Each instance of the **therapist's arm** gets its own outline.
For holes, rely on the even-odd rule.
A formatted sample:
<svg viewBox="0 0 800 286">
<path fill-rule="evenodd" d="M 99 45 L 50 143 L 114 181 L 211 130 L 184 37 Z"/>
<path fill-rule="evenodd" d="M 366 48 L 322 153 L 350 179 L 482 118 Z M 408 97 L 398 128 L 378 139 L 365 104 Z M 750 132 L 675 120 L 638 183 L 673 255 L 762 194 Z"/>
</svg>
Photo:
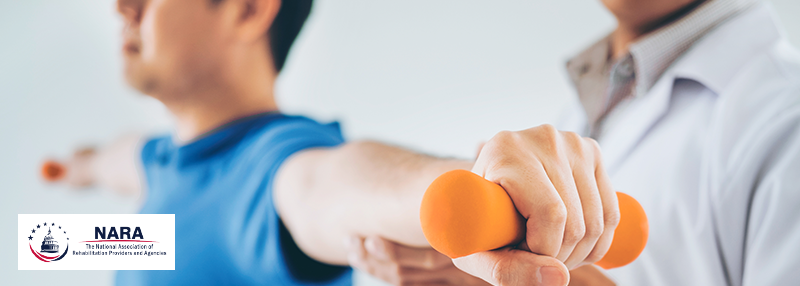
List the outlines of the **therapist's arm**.
<svg viewBox="0 0 800 286">
<path fill-rule="evenodd" d="M 725 192 L 749 195 L 752 198 L 747 213 L 746 233 L 744 243 L 738 246 L 744 248 L 742 271 L 738 279 L 742 279 L 742 286 L 764 286 L 795 285 L 800 279 L 800 215 L 800 160 L 800 104 L 794 104 L 794 108 L 776 114 L 775 118 L 767 121 L 768 125 L 760 128 L 761 132 L 750 138 L 758 138 L 753 145 L 747 146 L 745 161 L 737 160 L 737 168 L 730 168 L 736 177 Z M 741 218 L 736 216 L 720 217 L 721 220 L 734 220 Z M 754 174 L 752 179 L 742 180 L 747 174 Z M 740 222 L 732 221 L 725 221 L 721 223 L 731 225 Z"/>
</svg>

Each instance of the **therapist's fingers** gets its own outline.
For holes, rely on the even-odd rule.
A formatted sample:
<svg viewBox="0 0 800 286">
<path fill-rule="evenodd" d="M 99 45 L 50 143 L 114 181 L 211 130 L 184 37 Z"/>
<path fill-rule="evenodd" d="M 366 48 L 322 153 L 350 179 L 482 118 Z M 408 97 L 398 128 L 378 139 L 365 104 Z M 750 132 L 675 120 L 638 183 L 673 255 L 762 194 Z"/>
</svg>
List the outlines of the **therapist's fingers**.
<svg viewBox="0 0 800 286">
<path fill-rule="evenodd" d="M 352 236 L 347 244 L 348 254 L 348 264 L 352 267 L 366 273 L 392 285 L 399 285 L 400 281 L 399 266 L 391 261 L 376 259 L 369 255 L 364 245 L 364 239 L 357 236 Z"/>
<path fill-rule="evenodd" d="M 419 248 L 401 245 L 379 237 L 370 236 L 364 239 L 355 236 L 348 246 L 349 252 L 348 261 L 351 266 L 359 270 L 367 273 L 383 281 L 393 285 L 443 285 L 484 286 L 488 284 L 482 280 L 460 270 L 454 266 L 452 260 L 430 248 Z"/>
<path fill-rule="evenodd" d="M 411 267 L 421 269 L 432 270 L 445 268 L 452 265 L 451 259 L 435 250 L 431 248 L 421 248 L 405 246 L 376 236 L 368 236 L 364 241 L 365 248 L 368 254 L 378 259 L 388 261 L 392 261 L 403 267 Z"/>
<path fill-rule="evenodd" d="M 569 286 L 614 286 L 617 284 L 605 275 L 597 266 L 593 265 L 587 265 L 574 269 L 570 271 L 570 279 Z"/>
<path fill-rule="evenodd" d="M 409 267 L 402 267 L 401 269 L 403 280 L 400 284 L 403 285 L 441 285 L 464 286 L 486 286 L 491 284 L 479 278 L 471 275 L 457 268 L 451 261 L 450 265 L 446 268 L 440 269 L 434 271 Z"/>
<path fill-rule="evenodd" d="M 497 250 L 482 252 L 459 258 L 453 260 L 456 266 L 460 269 L 484 280 L 493 285 L 512 286 L 518 285 L 547 286 L 565 286 L 569 281 L 569 272 L 565 265 L 560 261 L 552 257 L 535 254 L 527 251 L 510 248 L 505 248 Z"/>
<path fill-rule="evenodd" d="M 593 263 L 599 261 L 608 251 L 612 243 L 615 230 L 619 223 L 621 217 L 619 207 L 617 195 L 605 170 L 602 164 L 602 159 L 599 152 L 599 146 L 595 143 L 593 148 L 596 148 L 595 169 L 595 181 L 596 179 L 603 207 L 603 232 L 595 245 L 594 249 L 586 258 L 585 263 Z"/>
</svg>

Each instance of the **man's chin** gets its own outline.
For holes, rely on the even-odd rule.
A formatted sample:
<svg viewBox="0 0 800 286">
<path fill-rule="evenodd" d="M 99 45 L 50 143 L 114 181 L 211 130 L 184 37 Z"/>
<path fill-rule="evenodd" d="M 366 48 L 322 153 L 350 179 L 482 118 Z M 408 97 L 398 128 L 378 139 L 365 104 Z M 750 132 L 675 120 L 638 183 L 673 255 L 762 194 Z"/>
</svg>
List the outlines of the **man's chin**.
<svg viewBox="0 0 800 286">
<path fill-rule="evenodd" d="M 158 85 L 156 80 L 151 76 L 146 76 L 141 70 L 134 68 L 130 66 L 126 66 L 125 71 L 125 78 L 127 83 L 132 87 L 142 93 L 149 95 L 156 91 Z"/>
</svg>

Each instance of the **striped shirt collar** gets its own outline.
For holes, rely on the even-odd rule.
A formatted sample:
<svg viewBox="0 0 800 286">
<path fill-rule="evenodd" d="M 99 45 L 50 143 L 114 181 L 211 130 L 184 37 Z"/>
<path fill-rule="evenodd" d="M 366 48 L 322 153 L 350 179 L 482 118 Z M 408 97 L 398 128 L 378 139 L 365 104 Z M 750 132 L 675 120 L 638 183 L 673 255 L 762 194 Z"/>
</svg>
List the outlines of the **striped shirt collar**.
<svg viewBox="0 0 800 286">
<path fill-rule="evenodd" d="M 715 27 L 759 2 L 758 0 L 708 0 L 680 19 L 659 29 L 630 45 L 629 51 L 634 61 L 636 77 L 636 86 L 635 95 L 644 95 L 655 83 L 669 66 L 692 46 L 698 40 Z"/>
<path fill-rule="evenodd" d="M 715 27 L 752 6 L 762 0 L 708 0 L 679 19 L 646 35 L 629 46 L 629 54 L 619 59 L 632 58 L 635 77 L 635 88 L 632 92 L 636 97 L 646 94 L 664 72 L 668 68 L 698 40 Z M 609 56 L 609 48 L 610 34 L 567 62 L 567 69 L 575 86 L 580 86 L 583 74 L 587 73 L 587 66 L 601 62 L 605 63 L 605 67 L 614 67 Z M 607 86 L 600 88 L 607 90 Z M 582 100 L 587 96 L 581 96 Z"/>
</svg>

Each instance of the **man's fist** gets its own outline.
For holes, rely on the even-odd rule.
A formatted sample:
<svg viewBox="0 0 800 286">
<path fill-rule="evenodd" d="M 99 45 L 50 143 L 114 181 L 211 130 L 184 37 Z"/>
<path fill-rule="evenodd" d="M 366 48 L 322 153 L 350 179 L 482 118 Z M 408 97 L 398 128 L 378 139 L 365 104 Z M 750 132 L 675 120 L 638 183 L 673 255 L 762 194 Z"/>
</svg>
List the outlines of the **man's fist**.
<svg viewBox="0 0 800 286">
<path fill-rule="evenodd" d="M 455 263 L 461 269 L 496 285 L 566 285 L 569 280 L 568 270 L 596 262 L 603 257 L 609 248 L 620 217 L 616 195 L 602 166 L 600 150 L 595 141 L 570 132 L 560 132 L 550 125 L 541 126 L 516 132 L 503 131 L 499 133 L 486 143 L 480 152 L 472 171 L 503 187 L 511 198 L 516 208 L 525 219 L 527 231 L 525 240 L 516 247 L 480 253 L 456 259 Z"/>
</svg>

